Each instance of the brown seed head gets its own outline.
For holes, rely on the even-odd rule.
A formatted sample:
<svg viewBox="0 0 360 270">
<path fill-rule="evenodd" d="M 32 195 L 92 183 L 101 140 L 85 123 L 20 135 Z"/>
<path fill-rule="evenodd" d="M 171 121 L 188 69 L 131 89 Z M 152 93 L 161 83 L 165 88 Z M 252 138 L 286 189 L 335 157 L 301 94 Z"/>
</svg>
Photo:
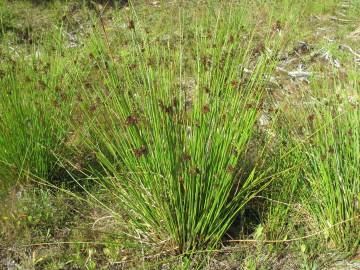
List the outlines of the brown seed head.
<svg viewBox="0 0 360 270">
<path fill-rule="evenodd" d="M 141 158 L 140 157 L 147 154 L 148 152 L 147 147 L 144 145 L 140 145 L 142 146 L 136 149 L 134 149 L 134 153 L 137 158 Z"/>
<path fill-rule="evenodd" d="M 314 121 L 315 117 L 315 115 L 314 114 L 310 114 L 307 118 L 308 122 L 312 123 Z"/>
<path fill-rule="evenodd" d="M 134 113 L 130 115 L 126 118 L 125 124 L 128 126 L 133 125 L 137 125 L 138 123 L 138 118 L 136 114 Z"/>
<path fill-rule="evenodd" d="M 182 156 L 182 161 L 185 162 L 191 160 L 191 156 L 189 154 L 185 153 L 183 153 Z"/>
<path fill-rule="evenodd" d="M 133 20 L 130 20 L 128 23 L 128 28 L 131 30 L 135 30 L 135 24 Z"/>
<path fill-rule="evenodd" d="M 229 173 L 233 173 L 235 170 L 235 168 L 231 165 L 230 164 L 227 168 L 227 172 Z"/>
<path fill-rule="evenodd" d="M 207 104 L 203 106 L 202 111 L 205 115 L 207 113 L 210 112 L 210 108 L 208 104 Z"/>
</svg>

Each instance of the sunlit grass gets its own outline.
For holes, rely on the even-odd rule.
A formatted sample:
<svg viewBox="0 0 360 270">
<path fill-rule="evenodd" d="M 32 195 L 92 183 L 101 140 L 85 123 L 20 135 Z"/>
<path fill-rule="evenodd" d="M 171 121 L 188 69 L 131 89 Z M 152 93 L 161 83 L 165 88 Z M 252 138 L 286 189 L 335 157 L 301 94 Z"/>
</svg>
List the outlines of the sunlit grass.
<svg viewBox="0 0 360 270">
<path fill-rule="evenodd" d="M 1 186 L 14 186 L 14 192 L 20 202 L 43 197 L 43 209 L 21 207 L 22 211 L 4 211 L 9 224 L 14 224 L 25 216 L 21 226 L 39 230 L 40 239 L 53 240 L 40 226 L 50 231 L 55 215 L 46 220 L 56 193 L 63 192 L 88 203 L 106 216 L 95 217 L 94 225 L 109 222 L 123 238 L 117 241 L 129 242 L 145 268 L 149 250 L 184 261 L 181 267 L 186 268 L 198 259 L 195 254 L 203 254 L 215 248 L 233 248 L 227 239 L 244 238 L 255 245 L 245 244 L 248 253 L 237 255 L 248 269 L 257 269 L 261 265 L 264 249 L 272 256 L 278 256 L 287 247 L 291 257 L 299 249 L 304 268 L 316 267 L 317 256 L 330 250 L 355 252 L 359 243 L 358 214 L 359 187 L 358 178 L 359 149 L 358 69 L 355 55 L 339 45 L 344 43 L 356 49 L 355 44 L 342 39 L 355 27 L 357 4 L 350 0 L 348 9 L 339 1 L 279 1 L 178 2 L 135 2 L 122 10 L 86 1 L 82 3 L 53 1 L 13 1 L 0 4 L 0 180 Z M 96 269 L 95 249 L 85 244 L 76 246 L 74 265 Z M 13 183 L 28 184 L 30 179 L 35 180 L 38 189 L 51 186 L 56 192 L 47 190 L 22 198 L 22 187 Z M 305 78 L 292 78 L 276 69 L 277 64 L 290 71 L 302 69 L 312 75 Z M 124 245 L 111 243 L 120 259 Z M 72 185 L 65 187 L 64 183 L 71 180 Z M 97 238 L 91 230 L 91 241 Z M 20 10 L 29 10 L 30 17 Z M 303 43 L 304 50 L 296 48 Z M 249 254 L 256 249 L 259 254 Z"/>
</svg>

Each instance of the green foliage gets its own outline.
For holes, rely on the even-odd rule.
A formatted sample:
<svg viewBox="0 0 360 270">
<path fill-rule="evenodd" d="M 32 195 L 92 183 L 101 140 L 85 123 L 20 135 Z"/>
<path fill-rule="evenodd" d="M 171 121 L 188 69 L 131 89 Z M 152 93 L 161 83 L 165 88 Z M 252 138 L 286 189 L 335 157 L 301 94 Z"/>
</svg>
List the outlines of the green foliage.
<svg viewBox="0 0 360 270">
<path fill-rule="evenodd" d="M 183 252 L 215 246 L 228 229 L 239 212 L 255 194 L 265 187 L 269 180 L 264 180 L 264 172 L 258 172 L 255 167 L 245 171 L 245 155 L 259 109 L 263 84 L 272 65 L 265 55 L 252 63 L 250 52 L 251 40 L 244 42 L 234 42 L 237 19 L 243 17 L 240 9 L 212 19 L 219 21 L 212 36 L 206 36 L 205 26 L 201 20 L 196 24 L 193 51 L 184 51 L 188 42 L 180 32 L 180 48 L 173 49 L 165 46 L 150 46 L 145 38 L 139 43 L 142 33 L 134 33 L 134 45 L 130 59 L 123 58 L 119 76 L 118 66 L 109 64 L 106 75 L 108 93 L 103 94 L 102 88 L 98 90 L 102 105 L 99 109 L 104 118 L 94 118 L 90 130 L 92 137 L 88 143 L 91 151 L 95 153 L 106 174 L 100 177 L 100 181 L 119 199 L 129 223 L 143 235 L 153 241 L 170 237 L 171 241 L 177 246 L 178 251 Z M 244 68 L 251 65 L 254 69 L 250 76 L 244 72 Z M 129 63 L 136 63 L 137 67 L 133 68 Z M 100 55 L 107 54 L 103 50 Z"/>
<path fill-rule="evenodd" d="M 63 150 L 67 133 L 67 123 L 65 119 L 69 116 L 71 104 L 71 93 L 64 88 L 64 80 L 63 76 L 64 64 L 57 58 L 51 58 L 41 57 L 41 59 L 34 58 L 18 60 L 17 64 L 7 68 L 7 72 L 1 81 L 0 106 L 1 117 L 0 122 L 0 180 L 2 184 L 6 185 L 26 176 L 38 177 L 49 181 L 55 175 L 58 170 L 56 159 L 56 154 L 60 154 Z"/>
<path fill-rule="evenodd" d="M 332 244 L 341 249 L 350 250 L 357 246 L 360 239 L 360 233 L 358 225 L 358 220 L 360 213 L 359 207 L 360 191 L 360 177 L 359 173 L 360 159 L 360 132 L 359 134 L 360 112 L 358 106 L 358 101 L 352 96 L 339 94 L 329 100 L 328 106 L 320 105 L 314 124 L 320 127 L 311 141 L 311 146 L 307 148 L 306 155 L 309 165 L 304 172 L 307 181 L 309 185 L 309 193 L 307 196 L 309 210 L 318 224 L 319 228 L 326 230 L 325 236 L 328 237 Z"/>
<path fill-rule="evenodd" d="M 118 9 L 104 1 L 25 1 L 1 1 L 0 9 L 0 193 L 5 193 L 3 187 L 13 185 L 14 196 L 1 209 L 0 243 L 11 248 L 0 250 L 0 269 L 4 264 L 3 256 L 11 257 L 25 269 L 87 268 L 94 269 L 117 267 L 189 269 L 218 269 L 227 264 L 228 268 L 266 269 L 297 269 L 326 268 L 330 250 L 355 252 L 359 244 L 359 147 L 358 68 L 356 64 L 356 33 L 348 35 L 358 27 L 359 4 L 355 0 L 344 4 L 338 0 L 292 1 L 287 0 L 265 1 L 135 1 L 130 7 Z M 63 173 L 71 169 L 72 179 L 87 191 L 69 199 L 60 192 L 72 193 L 62 186 L 56 191 L 27 185 L 26 178 L 49 180 L 51 185 L 69 179 Z M 287 72 L 302 68 L 315 75 L 308 78 L 291 78 Z M 252 244 L 229 244 L 228 238 L 251 238 Z M 223 240 L 225 252 L 209 252 Z M 339 76 L 333 74 L 333 68 L 339 69 Z M 273 70 L 276 61 L 280 69 Z"/>
</svg>

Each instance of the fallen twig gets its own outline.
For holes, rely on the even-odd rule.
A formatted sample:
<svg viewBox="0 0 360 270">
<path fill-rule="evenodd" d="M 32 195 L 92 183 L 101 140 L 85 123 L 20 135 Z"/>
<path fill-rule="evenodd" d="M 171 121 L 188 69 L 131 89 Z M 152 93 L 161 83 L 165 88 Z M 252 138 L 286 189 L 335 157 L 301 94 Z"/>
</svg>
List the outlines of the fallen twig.
<svg viewBox="0 0 360 270">
<path fill-rule="evenodd" d="M 312 73 L 307 71 L 300 70 L 292 71 L 288 71 L 285 69 L 281 67 L 276 67 L 276 70 L 287 74 L 289 76 L 293 78 L 307 78 L 312 75 Z"/>
<path fill-rule="evenodd" d="M 343 44 L 338 47 L 341 49 L 346 50 L 350 52 L 352 54 L 358 58 L 360 58 L 360 54 L 359 54 L 356 52 L 349 46 L 345 44 Z"/>
<path fill-rule="evenodd" d="M 331 20 L 335 21 L 344 22 L 352 22 L 352 20 L 338 18 L 334 16 L 333 17 L 332 15 Z"/>
</svg>

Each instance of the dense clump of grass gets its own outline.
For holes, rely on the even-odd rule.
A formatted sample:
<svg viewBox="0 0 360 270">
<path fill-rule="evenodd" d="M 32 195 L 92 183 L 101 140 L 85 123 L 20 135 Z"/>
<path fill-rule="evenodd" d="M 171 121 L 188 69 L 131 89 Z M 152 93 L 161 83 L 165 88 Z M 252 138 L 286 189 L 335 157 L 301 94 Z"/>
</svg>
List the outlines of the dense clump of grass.
<svg viewBox="0 0 360 270">
<path fill-rule="evenodd" d="M 228 10 L 227 18 L 220 16 L 213 18 L 213 34 L 209 34 L 207 26 L 211 26 L 210 21 L 200 21 L 195 23 L 193 39 L 186 40 L 181 32 L 178 38 L 179 46 L 174 48 L 169 45 L 149 44 L 145 34 L 139 29 L 133 32 L 133 43 L 130 55 L 119 63 L 112 62 L 105 56 L 110 49 L 99 44 L 100 55 L 106 63 L 104 77 L 106 90 L 98 89 L 100 100 L 98 107 L 101 116 L 92 119 L 93 123 L 89 128 L 91 136 L 87 141 L 88 146 L 96 156 L 105 173 L 99 176 L 99 182 L 111 191 L 123 206 L 123 216 L 138 233 L 150 241 L 165 240 L 174 245 L 180 253 L 214 246 L 221 240 L 242 208 L 261 190 L 269 183 L 262 172 L 257 171 L 255 165 L 251 168 L 244 168 L 247 151 L 261 105 L 263 85 L 272 67 L 272 63 L 267 56 L 253 57 L 251 37 L 245 42 L 236 30 L 244 15 L 238 10 L 232 11 Z M 128 27 L 134 30 L 135 23 L 131 22 Z M 186 46 L 193 43 L 192 50 Z"/>
<path fill-rule="evenodd" d="M 311 235 L 313 231 L 321 232 L 322 238 L 330 247 L 345 251 L 354 251 L 358 247 L 359 239 L 358 219 L 360 214 L 358 205 L 360 190 L 358 169 L 359 165 L 359 113 L 357 87 L 357 76 L 352 76 L 352 83 L 343 85 L 338 83 L 338 76 L 333 74 L 334 82 L 320 82 L 316 79 L 312 79 L 313 94 L 315 97 L 307 108 L 294 108 L 288 113 L 290 122 L 285 121 L 280 123 L 285 129 L 279 129 L 278 136 L 283 143 L 274 148 L 284 159 L 273 159 L 274 167 L 279 166 L 287 171 L 279 180 L 275 181 L 268 197 L 274 200 L 266 211 L 269 218 L 267 226 L 268 232 L 271 237 L 283 237 L 289 234 L 299 233 Z M 328 89 L 333 89 L 330 95 Z M 295 120 L 294 115 L 298 116 Z M 327 89 L 325 93 L 323 89 Z"/>
<path fill-rule="evenodd" d="M 38 177 L 47 180 L 51 179 L 59 169 L 55 155 L 62 152 L 67 134 L 67 125 L 65 119 L 69 116 L 71 103 L 70 97 L 60 80 L 64 81 L 61 75 L 63 66 L 59 60 L 43 58 L 44 59 L 29 58 L 22 60 L 18 59 L 17 63 L 7 68 L 7 72 L 2 79 L 0 85 L 1 89 L 0 98 L 0 171 L 1 183 L 5 185 L 12 184 L 18 180 L 27 177 Z"/>
<path fill-rule="evenodd" d="M 360 116 L 357 98 L 357 94 L 351 93 L 347 95 L 342 93 L 326 99 L 327 106 L 323 104 L 315 114 L 309 116 L 309 120 L 313 122 L 312 124 L 321 127 L 311 140 L 311 146 L 305 151 L 308 164 L 304 172 L 309 188 L 309 192 L 307 198 L 309 211 L 319 227 L 325 230 L 325 235 L 334 247 L 350 251 L 359 244 L 360 234 L 358 223 L 360 212 L 359 203 L 360 197 L 360 177 L 359 173 L 360 159 L 359 153 L 360 149 L 360 135 L 359 130 Z"/>
</svg>

